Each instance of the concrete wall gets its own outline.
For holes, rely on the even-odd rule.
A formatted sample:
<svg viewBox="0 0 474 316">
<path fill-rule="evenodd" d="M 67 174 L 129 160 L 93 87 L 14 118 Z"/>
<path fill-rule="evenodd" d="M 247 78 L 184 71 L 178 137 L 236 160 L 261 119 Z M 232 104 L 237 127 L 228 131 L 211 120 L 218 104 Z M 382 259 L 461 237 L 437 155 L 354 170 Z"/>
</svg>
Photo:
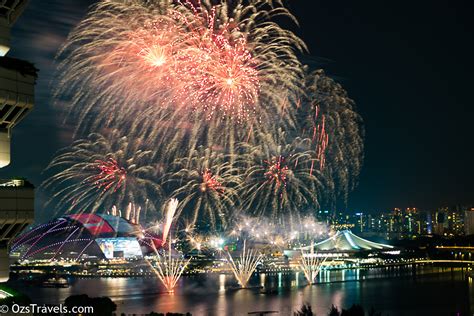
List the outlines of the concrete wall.
<svg viewBox="0 0 474 316">
<path fill-rule="evenodd" d="M 7 248 L 0 245 L 0 283 L 8 281 L 9 275 L 9 261 Z"/>
</svg>

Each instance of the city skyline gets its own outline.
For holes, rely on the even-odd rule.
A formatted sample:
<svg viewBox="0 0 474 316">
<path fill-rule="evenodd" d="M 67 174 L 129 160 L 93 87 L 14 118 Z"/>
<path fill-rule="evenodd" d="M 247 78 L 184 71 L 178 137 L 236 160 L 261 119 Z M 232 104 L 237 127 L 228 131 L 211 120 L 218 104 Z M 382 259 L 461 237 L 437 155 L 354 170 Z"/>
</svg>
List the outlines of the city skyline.
<svg viewBox="0 0 474 316">
<path fill-rule="evenodd" d="M 448 59 L 455 65 L 466 62 L 466 66 L 470 65 L 467 59 L 472 48 L 468 41 L 462 41 L 469 22 L 461 9 L 462 3 L 450 7 L 430 6 L 425 12 L 423 4 L 415 4 L 409 12 L 403 11 L 403 4 L 393 4 L 391 9 L 398 14 L 387 16 L 373 14 L 380 7 L 369 4 L 311 3 L 301 0 L 292 2 L 289 7 L 300 21 L 300 28 L 296 30 L 308 44 L 310 55 L 305 58 L 316 67 L 320 67 L 346 87 L 364 120 L 366 130 L 365 159 L 358 186 L 349 196 L 347 209 L 374 211 L 393 208 L 414 206 L 426 209 L 434 209 L 448 205 L 471 204 L 474 185 L 470 180 L 474 172 L 468 161 L 473 149 L 469 147 L 470 136 L 468 104 L 469 97 L 463 85 L 469 81 L 467 67 L 438 65 L 437 60 Z M 59 1 L 32 1 L 13 29 L 13 47 L 10 55 L 33 61 L 40 70 L 37 86 L 37 108 L 15 129 L 12 151 L 13 163 L 1 172 L 5 177 L 18 175 L 25 176 L 37 186 L 42 179 L 41 172 L 56 151 L 70 143 L 72 130 L 63 124 L 61 109 L 54 108 L 48 95 L 54 71 L 54 55 L 71 29 L 82 17 L 93 2 L 82 0 L 66 7 Z M 442 13 L 446 21 L 439 39 L 432 30 L 441 31 L 436 17 Z M 37 152 L 33 161 L 26 153 L 31 147 Z M 440 78 L 431 74 L 435 69 L 441 73 Z M 345 208 L 341 200 L 336 209 Z M 458 46 L 443 45 L 443 40 Z M 443 83 L 442 77 L 449 77 L 450 81 Z M 403 25 L 396 25 L 398 20 L 404 20 Z M 39 195 L 38 206 L 44 202 Z M 450 95 L 456 95 L 455 103 Z"/>
</svg>

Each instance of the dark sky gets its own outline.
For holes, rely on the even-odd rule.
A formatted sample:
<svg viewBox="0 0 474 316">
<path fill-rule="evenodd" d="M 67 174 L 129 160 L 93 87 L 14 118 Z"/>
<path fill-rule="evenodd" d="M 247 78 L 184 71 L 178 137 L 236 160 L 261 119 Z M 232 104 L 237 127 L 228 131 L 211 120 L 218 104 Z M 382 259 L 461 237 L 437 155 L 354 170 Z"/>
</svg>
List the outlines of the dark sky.
<svg viewBox="0 0 474 316">
<path fill-rule="evenodd" d="M 379 210 L 397 207 L 415 206 L 428 209 L 446 205 L 474 204 L 473 129 L 471 122 L 474 112 L 471 98 L 474 68 L 473 25 L 469 1 L 448 1 L 438 4 L 434 1 L 392 1 L 290 0 L 290 8 L 300 21 L 299 33 L 308 45 L 313 59 L 348 90 L 365 121 L 366 133 L 366 157 L 358 188 L 351 194 L 348 207 L 352 210 Z M 8 55 L 33 61 L 41 71 L 36 90 L 36 109 L 14 130 L 12 154 L 13 164 L 0 171 L 0 177 L 18 175 L 27 177 L 37 186 L 41 180 L 41 172 L 57 149 L 68 144 L 71 139 L 70 129 L 63 124 L 60 111 L 53 108 L 49 98 L 49 87 L 54 69 L 53 61 L 57 50 L 71 29 L 84 15 L 91 0 L 31 0 L 30 5 L 14 27 L 12 50 Z M 40 194 L 36 205 L 41 206 L 43 198 Z"/>
</svg>

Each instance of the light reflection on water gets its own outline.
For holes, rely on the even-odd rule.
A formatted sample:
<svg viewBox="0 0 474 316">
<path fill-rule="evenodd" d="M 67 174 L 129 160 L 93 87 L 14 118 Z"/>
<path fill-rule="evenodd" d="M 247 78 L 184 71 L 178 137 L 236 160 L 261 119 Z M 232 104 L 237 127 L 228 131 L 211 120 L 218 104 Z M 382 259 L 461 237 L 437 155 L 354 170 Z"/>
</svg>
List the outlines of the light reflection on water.
<svg viewBox="0 0 474 316">
<path fill-rule="evenodd" d="M 317 285 L 307 286 L 303 273 L 273 273 L 254 275 L 249 285 L 262 286 L 264 289 L 240 290 L 229 290 L 237 285 L 233 275 L 223 275 L 185 276 L 180 280 L 176 294 L 165 294 L 157 279 L 151 278 L 119 278 L 81 279 L 75 280 L 70 288 L 62 289 L 53 289 L 26 287 L 16 284 L 16 288 L 25 292 L 37 303 L 61 303 L 68 295 L 85 293 L 91 296 L 109 296 L 118 306 L 118 312 L 142 314 L 153 311 L 160 312 L 190 312 L 194 315 L 247 315 L 249 311 L 264 310 L 273 310 L 280 311 L 280 315 L 290 315 L 305 302 L 311 303 L 317 315 L 325 315 L 332 304 L 339 307 L 347 307 L 356 302 L 367 308 L 373 307 L 387 315 L 447 315 L 458 312 L 467 316 L 473 302 L 473 284 L 464 280 L 461 271 L 449 271 L 433 274 L 433 268 L 418 269 L 415 277 L 412 269 L 388 268 L 390 269 L 322 271 L 317 278 Z"/>
</svg>

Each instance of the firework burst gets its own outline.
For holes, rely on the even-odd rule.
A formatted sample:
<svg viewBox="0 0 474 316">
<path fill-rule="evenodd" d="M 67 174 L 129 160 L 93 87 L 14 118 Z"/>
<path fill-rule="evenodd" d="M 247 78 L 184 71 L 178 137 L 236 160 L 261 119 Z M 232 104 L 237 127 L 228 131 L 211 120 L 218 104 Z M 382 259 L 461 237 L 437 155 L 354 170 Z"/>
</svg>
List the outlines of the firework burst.
<svg viewBox="0 0 474 316">
<path fill-rule="evenodd" d="M 93 163 L 92 168 L 97 168 L 100 173 L 92 178 L 92 182 L 98 189 L 102 189 L 104 193 L 111 188 L 115 193 L 125 182 L 127 173 L 125 169 L 119 166 L 116 160 L 110 157 L 106 160 L 97 160 Z"/>
<path fill-rule="evenodd" d="M 165 147 L 179 147 L 183 150 L 195 148 L 195 141 L 209 147 L 217 145 L 231 152 L 234 141 L 243 141 L 259 131 L 273 130 L 276 116 L 281 124 L 292 125 L 291 102 L 301 90 L 303 69 L 294 52 L 305 49 L 304 43 L 291 32 L 284 29 L 271 20 L 276 16 L 293 18 L 279 1 L 200 1 L 194 4 L 188 1 L 100 1 L 72 33 L 59 55 L 63 59 L 58 68 L 59 78 L 55 95 L 59 99 L 69 99 L 71 117 L 79 117 L 78 130 L 119 125 L 132 130 L 133 134 Z"/>
<path fill-rule="evenodd" d="M 315 135 L 325 152 L 325 176 L 328 187 L 327 192 L 335 192 L 336 196 L 330 199 L 334 201 L 338 196 L 346 200 L 348 194 L 355 186 L 362 166 L 364 145 L 363 146 L 364 131 L 361 117 L 355 110 L 355 103 L 348 96 L 342 86 L 330 78 L 321 69 L 307 75 L 307 99 L 298 110 L 298 121 L 302 130 L 308 133 L 317 132 Z"/>
<path fill-rule="evenodd" d="M 282 185 L 286 187 L 289 170 L 289 168 L 286 164 L 285 159 L 282 155 L 277 157 L 273 157 L 270 161 L 265 160 L 264 162 L 267 166 L 267 171 L 263 174 L 267 179 L 267 184 L 273 184 L 277 187 Z"/>
<path fill-rule="evenodd" d="M 60 151 L 46 169 L 46 173 L 53 173 L 50 177 L 42 183 L 42 188 L 53 194 L 49 203 L 55 205 L 58 210 L 66 211 L 87 212 L 104 211 L 112 209 L 113 205 L 123 208 L 132 203 L 155 209 L 155 204 L 160 197 L 162 192 L 158 183 L 159 173 L 154 161 L 155 157 L 151 151 L 142 149 L 134 142 L 130 142 L 127 137 L 120 137 L 119 132 L 114 132 L 108 137 L 98 134 L 90 134 L 87 138 L 76 141 L 70 146 Z"/>
<path fill-rule="evenodd" d="M 193 224 L 210 224 L 214 229 L 216 226 L 225 227 L 231 218 L 231 211 L 234 206 L 237 199 L 237 193 L 235 188 L 240 182 L 240 177 L 236 168 L 226 161 L 226 156 L 209 150 L 201 148 L 195 151 L 193 155 L 189 158 L 181 158 L 176 160 L 172 168 L 177 171 L 172 171 L 166 175 L 166 187 L 172 191 L 172 195 L 180 199 L 181 203 L 179 209 L 181 216 L 189 221 Z"/>
<path fill-rule="evenodd" d="M 239 163 L 246 166 L 245 170 L 244 179 L 239 189 L 239 196 L 243 199 L 242 208 L 258 216 L 266 216 L 283 221 L 288 221 L 294 225 L 305 211 L 313 210 L 318 207 L 318 203 L 321 192 L 324 187 L 324 179 L 320 170 L 314 166 L 319 166 L 316 152 L 312 149 L 312 140 L 297 138 L 286 144 L 286 135 L 282 133 L 280 139 L 283 145 L 272 145 L 270 141 L 262 145 L 246 147 L 242 150 Z"/>
</svg>

